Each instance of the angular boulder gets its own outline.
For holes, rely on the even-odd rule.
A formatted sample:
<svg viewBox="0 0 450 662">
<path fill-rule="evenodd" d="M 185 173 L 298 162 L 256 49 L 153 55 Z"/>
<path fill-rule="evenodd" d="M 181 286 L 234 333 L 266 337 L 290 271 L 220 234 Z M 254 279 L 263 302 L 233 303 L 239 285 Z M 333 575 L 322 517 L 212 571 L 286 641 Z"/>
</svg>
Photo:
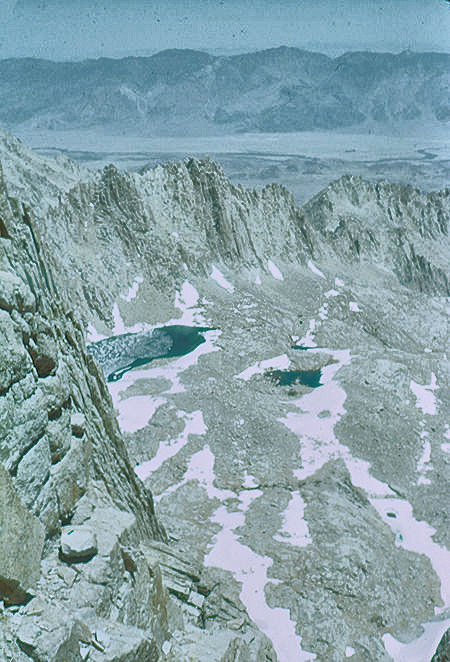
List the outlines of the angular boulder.
<svg viewBox="0 0 450 662">
<path fill-rule="evenodd" d="M 67 526 L 62 529 L 61 537 L 60 552 L 62 560 L 72 563 L 89 561 L 98 551 L 96 536 L 91 528 L 83 526 Z"/>
<path fill-rule="evenodd" d="M 0 463 L 0 598 L 8 605 L 26 603 L 29 598 L 28 591 L 34 587 L 39 577 L 40 571 L 40 564 L 43 548 L 45 535 L 44 528 L 40 521 L 25 508 L 16 491 L 11 477 Z"/>
</svg>

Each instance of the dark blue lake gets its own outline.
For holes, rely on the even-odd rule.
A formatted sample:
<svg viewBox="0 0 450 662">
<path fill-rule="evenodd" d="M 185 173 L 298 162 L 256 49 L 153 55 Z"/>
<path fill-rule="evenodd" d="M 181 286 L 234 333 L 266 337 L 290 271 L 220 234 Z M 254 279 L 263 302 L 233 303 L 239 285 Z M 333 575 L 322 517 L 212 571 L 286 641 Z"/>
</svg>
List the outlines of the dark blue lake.
<svg viewBox="0 0 450 662">
<path fill-rule="evenodd" d="M 176 357 L 188 354 L 205 342 L 204 333 L 214 329 L 207 327 L 192 327 L 180 325 L 173 325 L 158 328 L 148 331 L 124 334 L 108 338 L 89 345 L 88 350 L 100 364 L 109 382 L 117 381 L 128 371 L 134 368 L 145 365 L 156 359 Z"/>
<path fill-rule="evenodd" d="M 274 383 L 280 386 L 291 386 L 296 384 L 300 384 L 312 388 L 316 388 L 322 385 L 320 381 L 321 375 L 321 370 L 303 371 L 297 371 L 293 370 L 289 371 L 275 370 L 269 371 L 265 373 Z"/>
</svg>

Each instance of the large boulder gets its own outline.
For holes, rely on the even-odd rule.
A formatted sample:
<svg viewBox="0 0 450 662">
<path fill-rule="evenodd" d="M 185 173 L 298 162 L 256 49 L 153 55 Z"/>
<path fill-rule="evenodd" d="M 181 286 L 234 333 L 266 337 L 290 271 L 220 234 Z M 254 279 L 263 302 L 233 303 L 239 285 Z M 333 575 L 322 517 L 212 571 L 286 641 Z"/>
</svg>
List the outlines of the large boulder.
<svg viewBox="0 0 450 662">
<path fill-rule="evenodd" d="M 7 604 L 23 604 L 29 599 L 29 592 L 35 585 L 39 577 L 41 556 L 43 549 L 45 534 L 44 528 L 40 521 L 25 508 L 14 487 L 12 480 L 2 464 L 0 464 L 0 598 Z"/>
</svg>

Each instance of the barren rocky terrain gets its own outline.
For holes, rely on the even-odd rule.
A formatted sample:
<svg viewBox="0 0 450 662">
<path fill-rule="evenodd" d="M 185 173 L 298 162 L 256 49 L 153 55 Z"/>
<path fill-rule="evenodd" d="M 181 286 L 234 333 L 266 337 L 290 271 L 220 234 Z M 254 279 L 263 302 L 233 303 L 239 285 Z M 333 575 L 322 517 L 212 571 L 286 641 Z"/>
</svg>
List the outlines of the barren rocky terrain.
<svg viewBox="0 0 450 662">
<path fill-rule="evenodd" d="M 0 646 L 4 659 L 16 662 L 56 660 L 271 662 L 412 661 L 446 660 L 448 639 L 435 651 L 450 623 L 448 495 L 449 453 L 449 190 L 425 194 L 411 187 L 344 175 L 300 207 L 286 189 L 274 183 L 257 192 L 233 185 L 213 161 L 191 159 L 131 174 L 112 167 L 90 171 L 60 155 L 55 161 L 32 152 L 9 134 L 0 135 L 1 184 L 0 211 L 0 592 L 2 600 Z"/>
</svg>

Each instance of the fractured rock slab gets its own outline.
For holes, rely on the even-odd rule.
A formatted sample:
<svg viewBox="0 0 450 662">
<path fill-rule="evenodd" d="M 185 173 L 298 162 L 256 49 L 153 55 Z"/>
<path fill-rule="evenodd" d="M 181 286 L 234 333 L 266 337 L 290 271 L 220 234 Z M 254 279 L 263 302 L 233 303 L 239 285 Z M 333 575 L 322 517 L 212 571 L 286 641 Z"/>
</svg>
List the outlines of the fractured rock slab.
<svg viewBox="0 0 450 662">
<path fill-rule="evenodd" d="M 37 582 L 40 572 L 40 563 L 43 547 L 45 534 L 43 524 L 25 508 L 14 487 L 12 480 L 1 463 L 0 465 L 0 597 L 7 605 L 26 603 L 29 597 L 28 592 Z"/>
</svg>

